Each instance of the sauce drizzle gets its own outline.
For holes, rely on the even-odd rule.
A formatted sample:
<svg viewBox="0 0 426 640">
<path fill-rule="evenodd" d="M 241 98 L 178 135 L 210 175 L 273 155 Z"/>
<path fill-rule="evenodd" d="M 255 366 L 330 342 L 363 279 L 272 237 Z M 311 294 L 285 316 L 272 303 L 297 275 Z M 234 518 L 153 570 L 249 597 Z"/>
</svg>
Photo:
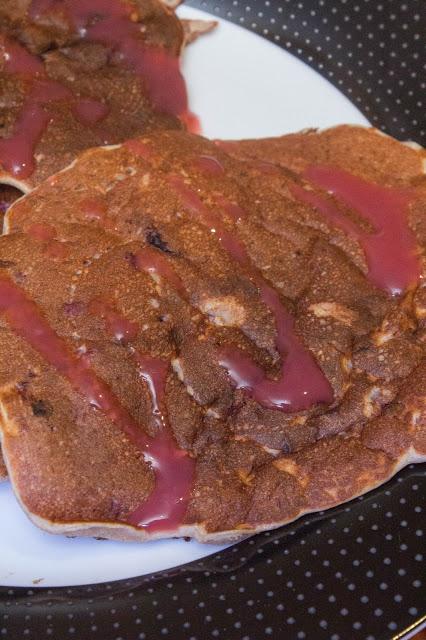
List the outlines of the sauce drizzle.
<svg viewBox="0 0 426 640">
<path fill-rule="evenodd" d="M 310 166 L 303 175 L 312 184 L 333 194 L 337 200 L 351 208 L 373 225 L 374 231 L 370 233 L 366 232 L 342 212 L 336 204 L 319 193 L 306 190 L 296 185 L 292 187 L 293 194 L 299 199 L 313 206 L 326 216 L 328 220 L 342 229 L 357 240 L 364 250 L 368 266 L 368 277 L 377 286 L 387 291 L 392 295 L 402 294 L 407 288 L 417 283 L 420 275 L 420 267 L 416 239 L 408 224 L 407 215 L 412 196 L 408 190 L 399 190 L 371 183 L 340 169 L 323 166 Z"/>
<path fill-rule="evenodd" d="M 94 197 L 87 197 L 80 201 L 79 205 L 79 209 L 85 221 L 99 223 L 101 224 L 103 228 L 109 231 L 117 231 L 116 226 L 108 214 L 108 209 L 105 203 L 102 199 Z"/>
<path fill-rule="evenodd" d="M 194 159 L 192 163 L 195 169 L 207 175 L 216 176 L 222 175 L 225 171 L 224 168 L 218 159 L 213 156 L 204 155 L 200 155 Z"/>
<path fill-rule="evenodd" d="M 198 125 L 196 118 L 189 112 L 186 85 L 181 71 L 179 58 L 172 55 L 163 48 L 145 44 L 141 37 L 141 25 L 135 12 L 135 7 L 128 3 L 116 0 L 60 0 L 54 2 L 49 0 L 31 0 L 30 14 L 35 20 L 51 9 L 59 10 L 65 14 L 82 39 L 103 44 L 116 53 L 121 63 L 139 76 L 145 85 L 154 108 L 164 113 L 179 117 L 187 124 L 189 129 L 196 132 Z"/>
<path fill-rule="evenodd" d="M 27 234 L 35 240 L 43 245 L 43 253 L 50 258 L 56 259 L 65 259 L 69 254 L 69 249 L 66 243 L 64 242 L 57 241 L 56 237 L 57 233 L 55 228 L 51 225 L 42 223 L 34 223 L 27 228 Z"/>
<path fill-rule="evenodd" d="M 178 527 L 182 523 L 187 507 L 189 490 L 192 484 L 194 472 L 194 461 L 186 455 L 184 451 L 177 447 L 171 435 L 166 406 L 166 384 L 169 367 L 169 361 L 147 355 L 136 353 L 135 357 L 138 364 L 140 375 L 147 385 L 151 396 L 152 408 L 152 413 L 158 429 L 158 434 L 154 439 L 149 453 L 151 464 L 157 476 L 161 476 L 161 482 L 157 481 L 153 490 L 145 502 L 130 515 L 129 522 L 150 531 L 162 531 Z"/>
<path fill-rule="evenodd" d="M 43 223 L 32 223 L 28 228 L 26 232 L 29 236 L 36 240 L 40 242 L 44 242 L 52 240 L 56 238 L 57 233 L 56 229 L 52 225 Z"/>
<path fill-rule="evenodd" d="M 153 249 L 144 246 L 144 249 L 139 251 L 135 254 L 132 257 L 133 266 L 137 269 L 145 272 L 151 275 L 158 275 L 171 285 L 179 294 L 184 300 L 188 300 L 188 293 L 181 279 L 170 265 L 165 257 Z"/>
<path fill-rule="evenodd" d="M 106 330 L 117 342 L 124 343 L 135 340 L 139 332 L 139 327 L 138 323 L 129 320 L 115 309 L 113 305 L 107 301 L 99 298 L 96 298 L 91 300 L 88 306 L 88 310 L 92 315 L 99 316 L 104 321 Z"/>
<path fill-rule="evenodd" d="M 34 150 L 49 124 L 54 118 L 54 113 L 48 109 L 54 103 L 63 101 L 72 105 L 74 114 L 86 125 L 96 122 L 102 116 L 106 116 L 105 105 L 92 99 L 77 99 L 71 90 L 62 84 L 47 77 L 41 60 L 28 52 L 19 43 L 2 38 L 1 46 L 4 63 L 3 69 L 7 73 L 19 75 L 28 86 L 23 106 L 15 122 L 12 135 L 7 138 L 0 139 L 0 162 L 6 171 L 22 179 L 28 178 L 35 171 Z"/>
<path fill-rule="evenodd" d="M 68 381 L 75 390 L 126 434 L 131 442 L 142 451 L 145 459 L 150 462 L 155 474 L 155 486 L 152 493 L 128 519 L 130 524 L 145 528 L 151 532 L 174 529 L 181 523 L 186 511 L 193 479 L 194 463 L 183 450 L 178 448 L 164 420 L 158 421 L 158 434 L 153 438 L 146 435 L 112 391 L 108 384 L 93 371 L 85 358 L 79 358 L 69 350 L 67 343 L 57 334 L 45 319 L 35 302 L 28 298 L 25 292 L 7 277 L 0 277 L 0 312 L 4 317 L 11 329 L 24 340 Z M 166 364 L 155 360 L 138 356 L 138 364 L 141 376 L 148 384 L 152 400 L 153 413 L 156 419 L 165 398 L 165 387 L 167 372 Z"/>
<path fill-rule="evenodd" d="M 171 176 L 169 182 L 189 212 L 194 215 L 213 232 L 229 255 L 245 268 L 250 278 L 259 289 L 260 298 L 274 316 L 277 332 L 276 345 L 282 359 L 281 374 L 278 380 L 268 379 L 262 369 L 236 347 L 229 346 L 221 349 L 219 355 L 219 364 L 227 370 L 236 387 L 246 390 L 257 402 L 266 407 L 291 412 L 304 410 L 319 402 L 329 403 L 334 399 L 331 386 L 310 352 L 302 343 L 295 332 L 294 320 L 282 303 L 278 294 L 264 278 L 260 271 L 253 265 L 242 242 L 232 233 L 226 229 L 219 215 L 205 206 L 197 194 L 185 184 L 179 176 Z"/>
<path fill-rule="evenodd" d="M 74 106 L 73 110 L 75 115 L 80 122 L 87 126 L 92 126 L 105 119 L 109 112 L 109 107 L 102 102 L 89 98 L 81 98 Z"/>
<path fill-rule="evenodd" d="M 135 21 L 134 7 L 127 3 L 113 0 L 32 0 L 28 13 L 35 21 L 48 11 L 59 12 L 65 16 L 81 39 L 102 44 L 117 54 L 118 61 L 137 75 L 144 84 L 154 108 L 163 113 L 178 117 L 185 123 L 190 131 L 198 132 L 200 128 L 197 118 L 189 112 L 186 85 L 180 69 L 180 59 L 160 47 L 149 46 L 141 39 L 141 24 Z M 16 42 L 1 39 L 5 72 L 22 76 L 29 85 L 22 109 L 15 123 L 13 133 L 9 138 L 0 140 L 0 162 L 6 171 L 22 179 L 30 177 L 35 170 L 34 151 L 55 113 L 48 108 L 55 102 L 64 101 L 70 104 L 73 114 L 83 125 L 92 127 L 105 119 L 109 112 L 108 106 L 92 98 L 76 98 L 70 89 L 46 76 L 43 62 Z M 99 129 L 100 143 L 108 143 L 108 136 Z"/>
</svg>

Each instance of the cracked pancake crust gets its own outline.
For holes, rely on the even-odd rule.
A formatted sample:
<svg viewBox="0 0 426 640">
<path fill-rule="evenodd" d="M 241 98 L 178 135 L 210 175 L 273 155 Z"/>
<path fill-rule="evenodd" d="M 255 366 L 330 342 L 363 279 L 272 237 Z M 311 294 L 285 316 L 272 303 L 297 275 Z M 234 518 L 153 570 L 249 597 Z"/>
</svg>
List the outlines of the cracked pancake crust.
<svg viewBox="0 0 426 640">
<path fill-rule="evenodd" d="M 159 129 L 176 129 L 195 126 L 195 117 L 188 111 L 185 84 L 179 69 L 179 59 L 184 45 L 214 27 L 216 23 L 196 21 L 180 21 L 175 14 L 174 8 L 158 0 L 96 0 L 91 13 L 86 2 L 65 0 L 53 4 L 42 0 L 22 0 L 10 2 L 6 0 L 0 5 L 0 184 L 12 184 L 23 193 L 66 166 L 84 149 L 100 145 L 118 143 L 130 138 Z"/>
<path fill-rule="evenodd" d="M 407 463 L 426 460 L 425 385 L 425 298 L 422 278 L 396 297 L 372 282 L 361 235 L 355 237 L 330 222 L 319 209 L 296 197 L 298 187 L 308 188 L 304 173 L 307 164 L 326 162 L 376 184 L 411 191 L 406 221 L 415 238 L 420 273 L 426 237 L 423 155 L 372 130 L 341 126 L 320 134 L 310 132 L 268 141 L 245 142 L 222 146 L 182 132 L 160 132 L 120 146 L 88 150 L 72 165 L 17 202 L 6 215 L 7 234 L 0 242 L 1 273 L 26 293 L 74 358 L 83 357 L 98 378 L 104 380 L 144 436 L 156 440 L 159 428 L 150 378 L 141 374 L 148 358 L 167 364 L 163 400 L 157 404 L 175 443 L 193 461 L 194 473 L 184 517 L 169 531 L 135 527 L 132 516 L 155 490 L 156 474 L 139 449 L 104 410 L 95 410 L 86 396 L 20 333 L 4 313 L 0 315 L 0 372 L 3 451 L 13 488 L 34 524 L 53 532 L 138 540 L 187 534 L 203 541 L 232 540 L 289 522 L 306 513 L 340 504 L 386 481 Z M 278 293 L 281 314 L 291 314 L 296 343 L 314 358 L 316 375 L 325 377 L 332 390 L 332 399 L 289 410 L 269 406 L 265 396 L 237 386 L 218 354 L 235 347 L 269 380 L 279 381 L 283 357 L 277 337 L 277 315 L 258 293 L 268 285 Z M 332 195 L 323 194 L 329 205 L 337 206 L 364 231 L 371 234 L 371 223 Z"/>
</svg>

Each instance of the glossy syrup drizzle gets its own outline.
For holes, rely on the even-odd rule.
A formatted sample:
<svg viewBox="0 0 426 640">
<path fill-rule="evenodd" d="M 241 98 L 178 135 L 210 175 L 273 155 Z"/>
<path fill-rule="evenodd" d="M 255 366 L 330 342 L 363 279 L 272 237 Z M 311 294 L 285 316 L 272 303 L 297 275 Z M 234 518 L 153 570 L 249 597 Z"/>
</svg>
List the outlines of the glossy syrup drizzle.
<svg viewBox="0 0 426 640">
<path fill-rule="evenodd" d="M 27 228 L 26 233 L 35 240 L 41 242 L 53 240 L 57 234 L 56 228 L 52 225 L 44 223 L 33 223 Z"/>
<path fill-rule="evenodd" d="M 30 12 L 34 19 L 53 9 L 63 11 L 82 39 L 103 44 L 117 53 L 123 65 L 135 72 L 142 80 L 147 90 L 153 106 L 161 112 L 180 117 L 188 126 L 189 130 L 198 131 L 199 125 L 195 117 L 189 112 L 186 85 L 180 69 L 180 62 L 178 57 L 172 55 L 162 48 L 147 45 L 141 38 L 141 25 L 137 20 L 135 9 L 131 4 L 118 0 L 58 0 L 54 2 L 47 0 L 32 0 Z"/>
<path fill-rule="evenodd" d="M 141 39 L 141 25 L 134 21 L 134 7 L 118 0 L 57 0 L 32 0 L 29 12 L 35 20 L 50 10 L 64 12 L 82 39 L 103 44 L 116 52 L 123 65 L 135 72 L 143 81 L 154 107 L 161 112 L 180 117 L 187 125 L 188 129 L 198 133 L 200 128 L 196 117 L 189 112 L 186 88 L 180 69 L 180 61 L 162 48 L 147 46 Z M 5 59 L 4 70 L 8 73 L 18 74 L 27 79 L 29 87 L 22 110 L 15 123 L 13 134 L 9 138 L 0 140 L 0 162 L 6 171 L 23 179 L 30 177 L 35 169 L 34 150 L 54 115 L 48 108 L 53 102 L 64 101 L 70 103 L 74 115 L 86 126 L 95 126 L 108 115 L 109 109 L 103 102 L 90 98 L 76 99 L 70 89 L 46 77 L 44 67 L 40 59 L 30 54 L 17 43 L 4 40 L 2 44 Z M 107 137 L 99 131 L 103 144 Z"/>
<path fill-rule="evenodd" d="M 181 279 L 170 265 L 166 258 L 158 252 L 145 246 L 145 248 L 132 255 L 132 263 L 135 268 L 151 275 L 157 275 L 172 286 L 179 294 L 183 299 L 188 300 L 188 293 Z"/>
<path fill-rule="evenodd" d="M 79 208 L 81 212 L 87 220 L 91 221 L 92 220 L 98 221 L 104 223 L 107 216 L 107 207 L 105 203 L 98 198 L 92 197 L 81 200 L 79 204 Z"/>
<path fill-rule="evenodd" d="M 292 188 L 293 194 L 299 199 L 313 206 L 324 214 L 329 221 L 341 228 L 351 236 L 355 237 L 364 250 L 368 266 L 368 277 L 376 285 L 394 295 L 402 294 L 409 286 L 417 284 L 420 274 L 420 267 L 416 239 L 408 224 L 408 208 L 413 196 L 409 192 L 386 187 L 369 182 L 340 169 L 323 166 L 312 166 L 305 171 L 304 177 L 312 184 L 333 194 L 337 200 L 348 206 L 373 225 L 374 231 L 370 233 L 363 230 L 339 209 L 336 203 L 316 192 L 306 190 L 296 184 Z"/>
<path fill-rule="evenodd" d="M 199 156 L 195 157 L 192 163 L 195 169 L 204 173 L 208 175 L 217 176 L 224 174 L 225 171 L 223 166 L 216 157 L 212 156 L 204 155 Z"/>
<path fill-rule="evenodd" d="M 277 332 L 276 345 L 282 359 L 281 374 L 278 380 L 268 379 L 262 369 L 237 348 L 231 346 L 222 348 L 219 354 L 219 362 L 228 372 L 236 387 L 247 390 L 253 398 L 263 406 L 288 411 L 301 411 L 321 402 L 330 403 L 333 399 L 333 393 L 330 385 L 312 355 L 301 342 L 295 332 L 294 321 L 291 315 L 284 307 L 277 292 L 269 285 L 260 272 L 252 263 L 243 244 L 234 233 L 227 230 L 223 223 L 220 215 L 205 206 L 197 194 L 185 184 L 179 176 L 171 176 L 170 183 L 187 210 L 214 233 L 227 253 L 246 269 L 251 279 L 259 289 L 260 297 L 274 316 Z"/>
<path fill-rule="evenodd" d="M 65 259 L 69 254 L 69 249 L 66 243 L 57 241 L 56 237 L 57 233 L 55 228 L 51 225 L 43 223 L 34 223 L 27 228 L 26 233 L 36 241 L 42 243 L 43 247 L 43 252 L 47 257 L 55 259 Z"/>
<path fill-rule="evenodd" d="M 103 229 L 106 229 L 110 231 L 116 231 L 116 226 L 108 214 L 108 209 L 105 203 L 102 199 L 94 197 L 87 197 L 80 201 L 79 206 L 79 210 L 85 221 L 100 223 Z"/>
<path fill-rule="evenodd" d="M 107 105 L 97 100 L 90 98 L 82 98 L 73 106 L 73 111 L 78 120 L 87 126 L 92 126 L 105 119 L 109 112 L 109 109 Z"/>
<path fill-rule="evenodd" d="M 28 84 L 28 88 L 21 111 L 15 123 L 12 135 L 8 138 L 0 139 L 0 162 L 6 171 L 18 177 L 24 179 L 32 175 L 35 169 L 34 150 L 54 115 L 48 108 L 55 102 L 66 102 L 72 105 L 75 114 L 85 125 L 90 124 L 98 120 L 101 113 L 105 116 L 107 112 L 107 107 L 95 100 L 84 99 L 80 101 L 76 99 L 71 90 L 60 83 L 49 79 L 46 75 L 43 64 L 38 57 L 32 55 L 18 43 L 2 38 L 1 43 L 1 49 L 4 62 L 3 68 L 6 73 L 17 74 Z"/>
<path fill-rule="evenodd" d="M 106 329 L 109 335 L 117 341 L 123 344 L 136 339 L 139 332 L 139 324 L 128 319 L 124 315 L 117 311 L 114 305 L 106 299 L 96 298 L 91 300 L 88 306 L 89 312 L 93 315 L 99 317 L 104 321 Z"/>
<path fill-rule="evenodd" d="M 216 198 L 217 205 L 229 216 L 234 223 L 238 223 L 246 217 L 246 213 L 244 209 L 237 204 L 230 201 L 226 198 L 220 196 Z"/>
<path fill-rule="evenodd" d="M 152 493 L 129 518 L 130 523 L 152 532 L 176 529 L 181 523 L 186 511 L 193 479 L 194 463 L 175 443 L 165 418 L 161 418 L 164 403 L 167 368 L 163 361 L 138 355 L 137 359 L 141 378 L 147 382 L 152 400 L 153 414 L 158 423 L 158 434 L 153 438 L 147 436 L 114 394 L 108 384 L 91 369 L 86 359 L 78 357 L 70 351 L 68 345 L 50 326 L 35 303 L 27 297 L 26 293 L 8 278 L 0 277 L 0 312 L 12 330 L 23 339 L 68 381 L 75 390 L 126 434 L 131 442 L 142 451 L 146 460 L 150 462 L 155 474 L 155 487 Z"/>
<path fill-rule="evenodd" d="M 16 42 L 3 40 L 2 44 L 5 72 L 21 75 L 30 85 L 21 111 L 15 123 L 12 137 L 0 140 L 0 161 L 5 170 L 21 178 L 27 178 L 32 174 L 35 168 L 33 151 L 43 134 L 52 116 L 44 109 L 48 105 L 59 100 L 70 99 L 71 92 L 59 83 L 46 79 L 44 75 L 44 67 L 38 58 L 30 54 Z"/>
<path fill-rule="evenodd" d="M 140 139 L 131 139 L 124 142 L 123 146 L 136 155 L 143 158 L 148 161 L 152 160 L 154 157 L 154 153 L 151 147 L 146 143 Z"/>
<path fill-rule="evenodd" d="M 153 416 L 158 430 L 158 434 L 153 441 L 150 451 L 150 461 L 156 475 L 161 474 L 162 482 L 157 482 L 147 500 L 130 515 L 129 522 L 145 528 L 150 531 L 163 531 L 178 527 L 182 522 L 186 512 L 189 493 L 194 478 L 194 461 L 186 455 L 184 451 L 177 447 L 171 435 L 166 406 L 166 384 L 169 367 L 169 361 L 136 352 L 135 356 L 138 364 L 139 374 L 148 386 L 151 398 Z"/>
</svg>

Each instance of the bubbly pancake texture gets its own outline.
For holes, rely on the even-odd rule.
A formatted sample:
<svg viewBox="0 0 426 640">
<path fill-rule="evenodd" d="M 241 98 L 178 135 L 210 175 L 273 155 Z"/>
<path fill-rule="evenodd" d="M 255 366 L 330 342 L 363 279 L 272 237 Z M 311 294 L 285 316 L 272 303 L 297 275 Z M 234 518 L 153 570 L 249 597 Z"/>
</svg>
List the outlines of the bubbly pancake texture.
<svg viewBox="0 0 426 640">
<path fill-rule="evenodd" d="M 211 22 L 189 21 L 181 22 L 168 4 L 157 0 L 24 0 L 10 2 L 5 0 L 0 7 L 0 184 L 10 184 L 26 193 L 50 175 L 65 167 L 83 150 L 93 146 L 117 143 L 155 129 L 197 128 L 197 119 L 189 110 L 185 83 L 180 70 L 180 57 L 184 44 L 215 25 Z"/>
<path fill-rule="evenodd" d="M 160 132 L 119 145 L 86 151 L 68 168 L 52 177 L 11 207 L 6 217 L 6 235 L 0 241 L 0 392 L 2 447 L 12 486 L 25 511 L 38 526 L 53 532 L 138 540 L 187 534 L 203 541 L 232 540 L 289 522 L 306 513 L 337 505 L 383 483 L 407 463 L 426 460 L 424 251 L 426 230 L 423 154 L 369 129 L 341 127 L 322 133 L 310 132 L 268 141 L 217 144 L 181 131 Z M 389 228 L 399 231 L 389 241 Z"/>
</svg>

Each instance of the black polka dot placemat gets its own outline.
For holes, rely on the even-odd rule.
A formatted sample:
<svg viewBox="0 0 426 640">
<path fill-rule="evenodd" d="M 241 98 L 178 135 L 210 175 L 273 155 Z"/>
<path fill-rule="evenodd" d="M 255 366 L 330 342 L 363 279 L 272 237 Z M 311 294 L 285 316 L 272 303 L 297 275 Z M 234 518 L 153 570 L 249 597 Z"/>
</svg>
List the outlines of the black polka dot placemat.
<svg viewBox="0 0 426 640">
<path fill-rule="evenodd" d="M 0 589 L 0 638 L 44 640 L 156 640 L 169 637 L 175 640 L 259 640 L 271 638 L 279 640 L 398 640 L 426 622 L 425 551 L 426 465 L 407 468 L 388 484 L 368 495 L 332 511 L 305 518 L 278 531 L 260 535 L 206 559 L 165 572 L 126 581 L 82 587 L 54 589 Z M 425 78 L 423 50 L 426 12 L 424 0 L 228 0 L 200 0 L 187 2 L 254 30 L 307 62 L 344 92 L 375 125 L 398 138 L 425 142 L 424 101 Z"/>
<path fill-rule="evenodd" d="M 329 80 L 354 103 L 373 125 L 401 140 L 409 139 L 426 145 L 426 83 L 425 62 L 426 0 L 188 0 L 187 4 L 203 9 L 252 30 L 284 48 L 310 65 Z"/>
<path fill-rule="evenodd" d="M 424 545 L 426 465 L 408 467 L 397 478 L 378 490 L 331 511 L 309 517 L 275 532 L 267 532 L 200 561 L 162 573 L 131 580 L 86 587 L 55 589 L 3 589 L 0 599 L 0 638 L 98 640 L 156 640 L 169 637 L 175 640 L 258 640 L 271 638 L 282 640 L 389 640 L 420 624 L 426 616 Z"/>
</svg>

